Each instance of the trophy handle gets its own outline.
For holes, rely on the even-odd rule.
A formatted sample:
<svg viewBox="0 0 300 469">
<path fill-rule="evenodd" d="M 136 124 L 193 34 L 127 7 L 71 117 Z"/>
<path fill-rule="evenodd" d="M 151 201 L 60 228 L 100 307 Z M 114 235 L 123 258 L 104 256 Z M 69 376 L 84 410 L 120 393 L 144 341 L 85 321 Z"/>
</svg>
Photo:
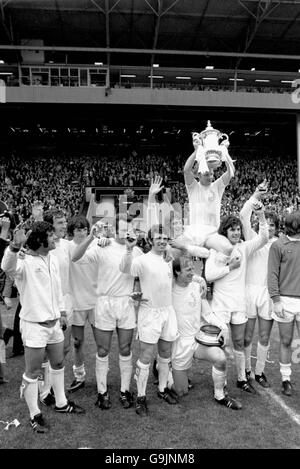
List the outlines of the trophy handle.
<svg viewBox="0 0 300 469">
<path fill-rule="evenodd" d="M 192 132 L 193 144 L 196 143 L 198 143 L 198 147 L 201 146 L 203 147 L 203 140 L 199 133 L 194 132 L 193 134 Z"/>
<path fill-rule="evenodd" d="M 229 138 L 227 134 L 223 133 L 219 136 L 219 143 L 220 145 L 224 145 L 228 147 L 229 145 Z"/>
</svg>

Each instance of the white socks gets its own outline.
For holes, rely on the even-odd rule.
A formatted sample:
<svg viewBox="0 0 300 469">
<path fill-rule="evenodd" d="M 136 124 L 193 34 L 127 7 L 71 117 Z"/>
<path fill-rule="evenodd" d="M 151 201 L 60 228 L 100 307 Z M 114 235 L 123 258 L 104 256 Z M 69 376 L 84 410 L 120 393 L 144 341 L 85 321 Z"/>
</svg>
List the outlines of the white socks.
<svg viewBox="0 0 300 469">
<path fill-rule="evenodd" d="M 169 377 L 170 368 L 169 364 L 171 363 L 171 359 L 169 358 L 163 358 L 158 355 L 157 357 L 158 371 L 159 384 L 158 387 L 160 392 L 163 392 L 167 386 L 168 377 Z"/>
<path fill-rule="evenodd" d="M 42 373 L 42 378 L 38 380 L 38 384 L 39 394 L 41 399 L 45 398 L 50 392 L 51 386 L 50 382 L 49 369 L 49 361 L 45 361 L 47 362 L 42 363 L 42 369 L 43 375 Z"/>
<path fill-rule="evenodd" d="M 250 345 L 244 348 L 245 360 L 245 367 L 246 371 L 251 371 L 251 359 L 252 343 Z"/>
<path fill-rule="evenodd" d="M 172 388 L 174 384 L 173 376 L 172 372 L 172 368 L 170 367 L 169 366 L 169 371 L 168 375 L 167 384 L 168 389 L 172 389 Z"/>
<path fill-rule="evenodd" d="M 67 399 L 65 394 L 64 385 L 64 367 L 60 369 L 56 370 L 51 368 L 49 364 L 49 369 L 50 381 L 54 391 L 56 407 L 62 407 L 66 405 L 67 403 Z"/>
<path fill-rule="evenodd" d="M 23 377 L 23 379 L 21 387 L 21 397 L 24 396 L 26 402 L 29 409 L 30 414 L 30 418 L 33 419 L 35 415 L 39 414 L 40 412 L 37 401 L 38 399 L 38 379 L 31 379 L 27 377 L 24 372 Z"/>
<path fill-rule="evenodd" d="M 73 365 L 73 372 L 74 376 L 77 381 L 84 382 L 86 374 L 84 364 L 83 364 L 79 366 Z"/>
<path fill-rule="evenodd" d="M 245 368 L 245 356 L 244 351 L 238 351 L 234 349 L 233 348 L 233 352 L 235 359 L 235 363 L 237 371 L 239 381 L 246 381 Z"/>
<path fill-rule="evenodd" d="M 150 363 L 148 364 L 144 364 L 139 360 L 137 360 L 135 373 L 134 378 L 136 381 L 137 385 L 138 397 L 145 396 L 146 394 L 146 389 L 149 373 Z"/>
<path fill-rule="evenodd" d="M 100 357 L 96 353 L 96 377 L 98 393 L 104 394 L 107 390 L 107 376 L 109 369 L 109 356 Z M 119 363 L 121 379 L 121 392 L 129 391 L 132 372 L 132 353 L 128 356 L 123 356 L 119 355 Z M 77 378 L 81 381 L 85 380 L 81 378 Z"/>
<path fill-rule="evenodd" d="M 6 348 L 5 343 L 3 339 L 0 339 L 0 362 L 1 364 L 5 364 L 6 362 Z"/>
<path fill-rule="evenodd" d="M 220 400 L 224 398 L 225 396 L 224 391 L 224 387 L 226 383 L 226 373 L 227 372 L 218 370 L 213 366 L 212 369 L 212 377 L 214 385 L 214 395 L 215 399 Z"/>
<path fill-rule="evenodd" d="M 96 356 L 96 377 L 98 393 L 104 394 L 107 390 L 107 376 L 109 368 L 109 360 L 108 355 L 104 357 L 99 357 L 97 353 Z"/>
<path fill-rule="evenodd" d="M 121 381 L 121 392 L 129 391 L 132 373 L 133 366 L 132 365 L 132 354 L 131 352 L 129 356 L 125 356 L 119 355 L 119 362 Z"/>
<path fill-rule="evenodd" d="M 291 371 L 291 363 L 288 364 L 284 364 L 280 363 L 280 372 L 282 377 L 282 381 L 286 381 L 286 380 L 290 381 Z"/>
<path fill-rule="evenodd" d="M 258 341 L 257 348 L 257 360 L 256 364 L 255 373 L 257 375 L 261 375 L 263 372 L 265 367 L 265 363 L 266 361 L 269 348 L 269 344 L 266 346 L 261 345 Z"/>
</svg>

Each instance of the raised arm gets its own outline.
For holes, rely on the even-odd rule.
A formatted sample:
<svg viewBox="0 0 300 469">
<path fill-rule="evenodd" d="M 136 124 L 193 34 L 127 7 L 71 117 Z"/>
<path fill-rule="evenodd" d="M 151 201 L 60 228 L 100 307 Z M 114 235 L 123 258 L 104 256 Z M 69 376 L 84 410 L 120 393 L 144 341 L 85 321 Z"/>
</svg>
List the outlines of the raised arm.
<svg viewBox="0 0 300 469">
<path fill-rule="evenodd" d="M 243 207 L 240 212 L 240 219 L 242 223 L 243 230 L 244 236 L 246 241 L 252 239 L 257 236 L 257 233 L 252 229 L 251 224 L 251 216 L 257 202 L 261 200 L 262 195 L 267 192 L 267 182 L 265 179 L 257 188 L 254 193 L 250 198 L 250 199 L 246 201 Z"/>
<path fill-rule="evenodd" d="M 125 241 L 126 247 L 126 251 L 122 258 L 120 263 L 119 268 L 122 273 L 129 274 L 131 273 L 131 268 L 133 259 L 138 256 L 143 254 L 140 250 L 136 248 L 134 249 L 135 246 L 137 241 L 136 240 L 132 241 L 132 242 L 127 239 Z"/>
<path fill-rule="evenodd" d="M 226 169 L 227 169 L 225 173 L 222 174 L 221 178 L 224 185 L 226 186 L 228 185 L 230 181 L 233 176 L 233 172 L 232 168 L 233 166 L 233 162 L 231 165 L 226 159 L 225 161 Z"/>
<path fill-rule="evenodd" d="M 257 233 L 252 229 L 251 224 L 251 217 L 253 210 L 253 205 L 256 201 L 253 196 L 251 198 L 246 201 L 240 212 L 240 219 L 242 224 L 243 232 L 246 241 L 250 240 L 256 237 Z"/>
<path fill-rule="evenodd" d="M 12 277 L 20 279 L 23 274 L 23 262 L 18 262 L 18 254 L 21 248 L 26 242 L 31 232 L 32 231 L 28 231 L 26 235 L 24 229 L 17 229 L 14 233 L 13 241 L 11 242 L 9 246 L 4 253 L 1 264 L 1 267 L 4 272 Z"/>
<path fill-rule="evenodd" d="M 257 236 L 250 240 L 245 242 L 246 252 L 247 257 L 251 256 L 253 253 L 265 245 L 268 241 L 269 235 L 268 230 L 268 226 L 265 219 L 264 208 L 261 202 L 256 202 L 261 205 L 254 206 L 255 211 L 257 215 L 259 222 L 259 231 Z"/>
<path fill-rule="evenodd" d="M 151 184 L 149 188 L 148 204 L 147 209 L 147 230 L 148 230 L 154 225 L 159 224 L 159 205 L 156 200 L 156 195 L 162 190 L 164 186 L 160 184 L 162 184 L 162 178 L 159 176 L 157 176 L 153 179 L 155 180 L 151 179 Z"/>
<path fill-rule="evenodd" d="M 187 160 L 184 167 L 184 174 L 185 184 L 188 186 L 192 184 L 195 180 L 195 178 L 192 171 L 193 166 L 195 162 L 196 156 L 196 149 L 190 156 Z"/>
<path fill-rule="evenodd" d="M 97 229 L 95 226 L 93 226 L 90 233 L 82 243 L 77 245 L 73 253 L 71 260 L 74 262 L 76 262 L 81 259 L 84 255 L 87 249 L 94 239 L 94 235 Z"/>
<path fill-rule="evenodd" d="M 225 173 L 221 176 L 221 178 L 225 186 L 229 184 L 230 180 L 234 175 L 235 170 L 234 163 L 228 152 L 227 146 L 225 145 L 223 146 L 222 155 L 222 161 L 224 161 L 227 169 Z"/>
</svg>

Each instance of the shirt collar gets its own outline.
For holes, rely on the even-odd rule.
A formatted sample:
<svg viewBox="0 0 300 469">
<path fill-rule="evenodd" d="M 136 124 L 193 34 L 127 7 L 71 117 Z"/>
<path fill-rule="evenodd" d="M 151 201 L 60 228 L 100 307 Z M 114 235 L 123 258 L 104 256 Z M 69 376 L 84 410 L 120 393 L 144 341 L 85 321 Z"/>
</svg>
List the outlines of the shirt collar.
<svg viewBox="0 0 300 469">
<path fill-rule="evenodd" d="M 282 239 L 282 243 L 284 244 L 288 244 L 293 242 L 298 241 L 297 239 L 289 237 L 290 236 L 284 235 L 278 239 Z"/>
<path fill-rule="evenodd" d="M 289 241 L 294 242 L 294 241 L 297 242 L 298 241 L 299 243 L 300 239 L 300 238 L 294 238 L 287 235 L 286 237 L 287 237 Z"/>
</svg>

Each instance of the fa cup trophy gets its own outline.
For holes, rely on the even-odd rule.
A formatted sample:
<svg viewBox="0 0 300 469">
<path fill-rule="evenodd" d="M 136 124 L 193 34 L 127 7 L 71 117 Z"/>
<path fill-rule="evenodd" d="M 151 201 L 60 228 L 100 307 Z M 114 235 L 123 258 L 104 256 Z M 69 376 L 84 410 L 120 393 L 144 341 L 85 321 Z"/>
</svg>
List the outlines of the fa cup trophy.
<svg viewBox="0 0 300 469">
<path fill-rule="evenodd" d="M 194 148 L 196 149 L 196 160 L 199 165 L 198 172 L 203 174 L 211 169 L 215 170 L 220 167 L 223 161 L 226 161 L 232 165 L 232 171 L 234 171 L 233 163 L 228 153 L 229 139 L 228 135 L 212 127 L 210 120 L 208 120 L 206 129 L 199 133 L 194 132 L 192 135 Z"/>
</svg>

